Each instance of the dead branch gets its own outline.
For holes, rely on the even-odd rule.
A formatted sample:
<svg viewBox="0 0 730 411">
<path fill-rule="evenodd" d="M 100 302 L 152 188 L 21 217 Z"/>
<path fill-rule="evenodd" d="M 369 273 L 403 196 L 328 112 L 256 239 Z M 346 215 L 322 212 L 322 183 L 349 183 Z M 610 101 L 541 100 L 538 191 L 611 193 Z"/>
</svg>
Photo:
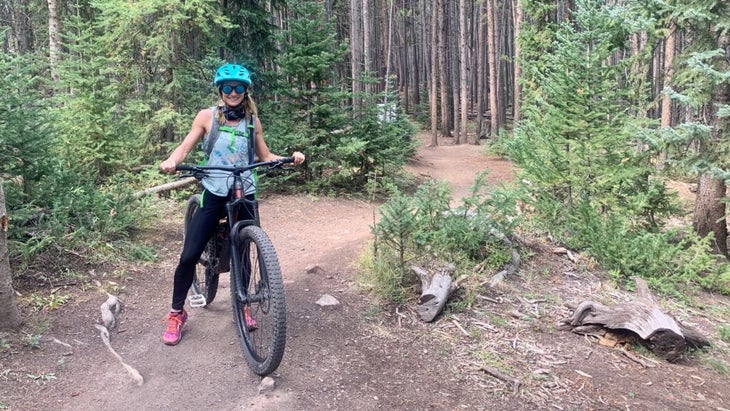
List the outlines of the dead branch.
<svg viewBox="0 0 730 411">
<path fill-rule="evenodd" d="M 632 353 L 624 349 L 619 350 L 628 358 L 633 361 L 639 364 L 645 368 L 654 368 L 655 366 L 656 365 L 648 361 L 645 361 Z"/>
<path fill-rule="evenodd" d="M 484 365 L 480 365 L 479 370 L 484 372 L 502 381 L 512 385 L 513 390 L 513 394 L 515 394 L 519 391 L 520 381 L 501 372 L 493 368 Z"/>
</svg>

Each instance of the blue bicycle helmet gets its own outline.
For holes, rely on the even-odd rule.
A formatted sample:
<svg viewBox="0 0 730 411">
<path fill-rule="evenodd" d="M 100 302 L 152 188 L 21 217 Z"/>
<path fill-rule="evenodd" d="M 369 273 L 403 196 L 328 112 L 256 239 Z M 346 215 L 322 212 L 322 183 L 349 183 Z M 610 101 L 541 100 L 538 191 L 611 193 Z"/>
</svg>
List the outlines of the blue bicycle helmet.
<svg viewBox="0 0 730 411">
<path fill-rule="evenodd" d="M 239 81 L 243 83 L 248 87 L 251 85 L 251 80 L 249 71 L 243 66 L 235 64 L 225 64 L 217 69 L 214 76 L 214 84 L 219 86 L 222 82 L 229 81 Z"/>
</svg>

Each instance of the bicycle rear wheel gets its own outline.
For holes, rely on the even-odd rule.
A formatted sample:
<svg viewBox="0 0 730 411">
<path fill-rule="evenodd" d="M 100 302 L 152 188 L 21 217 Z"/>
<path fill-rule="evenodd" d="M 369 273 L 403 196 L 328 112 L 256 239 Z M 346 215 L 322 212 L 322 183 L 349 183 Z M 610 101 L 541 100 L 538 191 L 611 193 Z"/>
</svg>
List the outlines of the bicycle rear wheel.
<svg viewBox="0 0 730 411">
<path fill-rule="evenodd" d="M 236 272 L 232 272 L 231 298 L 236 326 L 240 341 L 247 363 L 256 374 L 263 376 L 271 374 L 279 365 L 284 355 L 286 335 L 286 307 L 282 276 L 276 252 L 270 239 L 260 227 L 248 226 L 239 231 L 237 238 L 241 261 L 241 266 Z M 249 322 L 245 312 L 249 312 Z"/>
<path fill-rule="evenodd" d="M 215 234 L 207 244 L 198 262 L 193 279 L 192 287 L 194 295 L 202 295 L 205 300 L 205 306 L 213 302 L 216 296 L 219 282 L 219 275 L 216 271 L 219 256 L 215 241 Z M 200 204 L 200 194 L 194 194 L 189 198 L 186 209 L 184 220 L 184 231 L 183 238 L 185 238 L 190 223 L 194 214 L 198 211 Z"/>
</svg>

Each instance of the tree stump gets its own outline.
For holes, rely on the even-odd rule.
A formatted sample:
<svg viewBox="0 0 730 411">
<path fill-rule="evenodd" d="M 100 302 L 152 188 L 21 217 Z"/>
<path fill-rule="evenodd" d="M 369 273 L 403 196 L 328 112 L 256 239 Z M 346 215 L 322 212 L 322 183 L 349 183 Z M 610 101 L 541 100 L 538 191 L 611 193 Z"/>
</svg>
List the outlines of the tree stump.
<svg viewBox="0 0 730 411">
<path fill-rule="evenodd" d="M 563 321 L 579 334 L 584 327 L 599 326 L 611 330 L 628 331 L 638 336 L 642 341 L 654 354 L 671 362 L 678 361 L 687 348 L 698 348 L 710 345 L 709 340 L 700 333 L 679 323 L 673 318 L 662 311 L 656 303 L 646 284 L 641 278 L 634 278 L 637 285 L 638 297 L 629 303 L 611 307 L 592 301 L 583 301 L 575 310 L 571 318 Z"/>
<path fill-rule="evenodd" d="M 430 322 L 440 313 L 451 294 L 455 288 L 451 275 L 455 269 L 454 264 L 449 264 L 442 270 L 432 275 L 423 268 L 416 266 L 410 268 L 420 277 L 422 284 L 422 292 L 419 301 L 418 311 L 419 315 L 423 321 Z"/>
</svg>

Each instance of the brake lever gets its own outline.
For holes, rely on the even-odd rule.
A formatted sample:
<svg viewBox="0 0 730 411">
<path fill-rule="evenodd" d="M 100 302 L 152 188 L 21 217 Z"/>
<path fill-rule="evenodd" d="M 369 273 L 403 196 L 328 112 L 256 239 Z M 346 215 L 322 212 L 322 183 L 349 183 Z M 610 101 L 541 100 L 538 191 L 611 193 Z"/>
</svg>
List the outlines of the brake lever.
<svg viewBox="0 0 730 411">
<path fill-rule="evenodd" d="M 276 163 L 268 167 L 265 171 L 265 173 L 267 173 L 271 172 L 276 169 L 278 169 L 284 172 L 293 172 L 295 168 L 285 167 L 283 165 L 288 164 L 288 162 L 284 162 L 278 161 Z"/>
<path fill-rule="evenodd" d="M 184 174 L 179 174 L 179 179 L 193 177 L 199 180 L 201 180 L 206 176 L 206 172 L 202 170 L 198 170 L 196 169 Z"/>
</svg>

